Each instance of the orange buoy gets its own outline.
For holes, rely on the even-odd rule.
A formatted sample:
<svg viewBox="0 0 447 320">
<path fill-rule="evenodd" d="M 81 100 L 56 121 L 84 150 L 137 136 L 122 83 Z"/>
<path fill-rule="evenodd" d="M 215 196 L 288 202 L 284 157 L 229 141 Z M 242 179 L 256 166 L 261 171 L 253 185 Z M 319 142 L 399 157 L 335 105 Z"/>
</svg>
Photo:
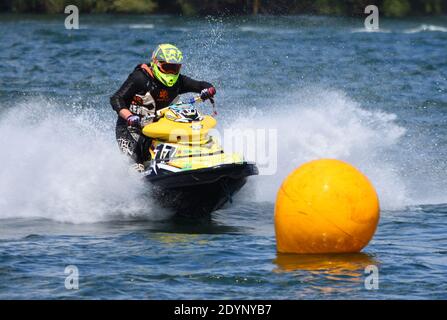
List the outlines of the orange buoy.
<svg viewBox="0 0 447 320">
<path fill-rule="evenodd" d="M 366 176 L 348 163 L 333 159 L 321 159 L 306 163 L 295 170 L 284 180 L 278 192 L 275 207 L 275 230 L 277 242 L 277 251 L 283 253 L 349 253 L 358 252 L 366 246 L 374 235 L 379 219 L 380 208 L 377 194 L 373 186 Z"/>
</svg>

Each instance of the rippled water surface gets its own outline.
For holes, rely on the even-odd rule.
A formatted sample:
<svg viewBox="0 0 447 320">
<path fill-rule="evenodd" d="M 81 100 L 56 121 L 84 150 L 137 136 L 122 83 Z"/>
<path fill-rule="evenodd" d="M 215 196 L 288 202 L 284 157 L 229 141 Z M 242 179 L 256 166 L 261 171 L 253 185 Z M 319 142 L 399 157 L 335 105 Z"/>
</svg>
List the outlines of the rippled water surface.
<svg viewBox="0 0 447 320">
<path fill-rule="evenodd" d="M 381 20 L 380 32 L 365 32 L 362 20 L 311 16 L 208 19 L 191 19 L 163 16 L 81 16 L 80 30 L 64 30 L 64 16 L 4 16 L 0 17 L 0 208 L 0 299 L 45 298 L 252 299 L 256 298 L 289 299 L 447 299 L 447 275 L 447 162 L 447 21 L 445 17 L 401 20 Z M 114 140 L 115 115 L 108 103 L 109 97 L 137 64 L 147 61 L 151 49 L 159 42 L 173 42 L 183 49 L 185 57 L 184 73 L 214 83 L 218 90 L 219 128 L 252 128 L 276 130 L 278 136 L 277 153 L 273 174 L 253 177 L 232 204 L 215 213 L 210 220 L 187 221 L 174 218 L 147 199 L 148 190 L 134 177 L 130 176 Z M 276 254 L 273 224 L 274 201 L 277 188 L 291 170 L 306 161 L 322 157 L 333 157 L 348 161 L 363 171 L 377 188 L 382 206 L 381 220 L 375 237 L 361 254 L 301 256 Z M 75 265 L 79 271 L 79 290 L 65 290 L 66 265 Z M 379 290 L 366 290 L 365 267 L 375 264 L 379 270 Z M 255 159 L 266 172 L 271 169 L 259 159 Z"/>
</svg>

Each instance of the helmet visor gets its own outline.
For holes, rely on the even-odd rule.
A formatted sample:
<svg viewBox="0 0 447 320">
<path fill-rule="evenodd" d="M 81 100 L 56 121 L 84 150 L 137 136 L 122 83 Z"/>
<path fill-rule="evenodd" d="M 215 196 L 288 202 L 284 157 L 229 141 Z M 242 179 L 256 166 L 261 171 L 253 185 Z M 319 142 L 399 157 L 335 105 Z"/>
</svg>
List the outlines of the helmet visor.
<svg viewBox="0 0 447 320">
<path fill-rule="evenodd" d="M 164 62 L 157 62 L 157 65 L 159 69 L 162 73 L 169 74 L 178 74 L 180 71 L 182 65 L 181 64 L 177 64 Z"/>
</svg>

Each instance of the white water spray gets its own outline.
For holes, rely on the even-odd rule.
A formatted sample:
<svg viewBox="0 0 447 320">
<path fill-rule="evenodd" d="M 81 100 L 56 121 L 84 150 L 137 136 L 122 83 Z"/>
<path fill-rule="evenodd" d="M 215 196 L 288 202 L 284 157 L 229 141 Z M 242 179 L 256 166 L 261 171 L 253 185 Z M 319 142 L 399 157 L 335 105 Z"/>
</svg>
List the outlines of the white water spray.
<svg viewBox="0 0 447 320">
<path fill-rule="evenodd" d="M 150 190 L 137 178 L 129 175 L 127 161 L 119 152 L 115 142 L 113 115 L 107 120 L 101 119 L 101 113 L 94 109 L 87 110 L 75 107 L 63 112 L 59 105 L 43 100 L 33 101 L 19 105 L 2 114 L 0 122 L 0 163 L 0 218 L 42 218 L 65 222 L 79 223 L 103 221 L 133 217 L 156 219 L 167 217 L 167 213 L 154 205 L 147 195 Z M 221 117 L 221 128 L 277 129 L 277 169 L 276 174 L 249 178 L 250 182 L 237 197 L 241 200 L 254 199 L 251 193 L 255 192 L 255 200 L 274 202 L 278 188 L 285 177 L 295 168 L 307 161 L 320 158 L 337 158 L 353 164 L 368 176 L 378 191 L 383 209 L 398 209 L 413 203 L 411 198 L 417 187 L 402 176 L 402 167 L 390 154 L 401 149 L 400 142 L 405 132 L 404 128 L 396 124 L 396 116 L 388 113 L 365 110 L 340 91 L 311 88 L 276 101 L 268 101 L 269 105 L 251 109 L 251 112 Z"/>
<path fill-rule="evenodd" d="M 146 218 L 160 218 L 159 210 L 152 210 L 153 206 L 144 194 L 149 191 L 140 180 L 129 175 L 126 159 L 119 153 L 114 137 L 114 127 L 104 128 L 105 121 L 100 121 L 98 111 L 73 110 L 65 113 L 56 105 L 43 100 L 34 101 L 16 106 L 7 113 L 3 113 L 0 123 L 1 166 L 0 175 L 0 218 L 15 218 L 34 217 L 74 223 L 94 222 L 126 217 L 142 216 Z"/>
<path fill-rule="evenodd" d="M 406 186 L 399 174 L 397 166 L 386 158 L 387 152 L 398 144 L 399 140 L 405 133 L 405 129 L 395 123 L 395 115 L 377 111 L 370 111 L 363 109 L 355 102 L 350 99 L 342 92 L 320 88 L 312 88 L 295 93 L 280 100 L 269 101 L 270 106 L 255 111 L 259 114 L 248 117 L 241 117 L 232 124 L 233 128 L 255 128 L 276 129 L 278 133 L 278 161 L 276 174 L 269 176 L 261 176 L 249 180 L 256 181 L 256 194 L 258 200 L 269 201 L 274 201 L 278 188 L 285 177 L 297 167 L 307 161 L 322 158 L 335 158 L 349 162 L 358 168 L 368 176 L 378 191 L 383 209 L 396 209 L 406 205 L 408 201 Z M 253 192 L 253 186 L 246 191 Z"/>
</svg>

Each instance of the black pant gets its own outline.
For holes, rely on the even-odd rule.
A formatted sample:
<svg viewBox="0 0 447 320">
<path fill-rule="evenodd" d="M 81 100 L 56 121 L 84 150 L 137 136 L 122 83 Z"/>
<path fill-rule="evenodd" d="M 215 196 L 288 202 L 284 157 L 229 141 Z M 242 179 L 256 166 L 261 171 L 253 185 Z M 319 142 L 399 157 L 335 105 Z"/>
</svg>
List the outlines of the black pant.
<svg viewBox="0 0 447 320">
<path fill-rule="evenodd" d="M 142 164 L 150 159 L 149 149 L 152 140 L 141 134 L 141 130 L 132 128 L 128 128 L 126 121 L 119 116 L 116 125 L 116 138 L 119 147 L 122 152 L 131 158 L 134 162 Z"/>
</svg>

